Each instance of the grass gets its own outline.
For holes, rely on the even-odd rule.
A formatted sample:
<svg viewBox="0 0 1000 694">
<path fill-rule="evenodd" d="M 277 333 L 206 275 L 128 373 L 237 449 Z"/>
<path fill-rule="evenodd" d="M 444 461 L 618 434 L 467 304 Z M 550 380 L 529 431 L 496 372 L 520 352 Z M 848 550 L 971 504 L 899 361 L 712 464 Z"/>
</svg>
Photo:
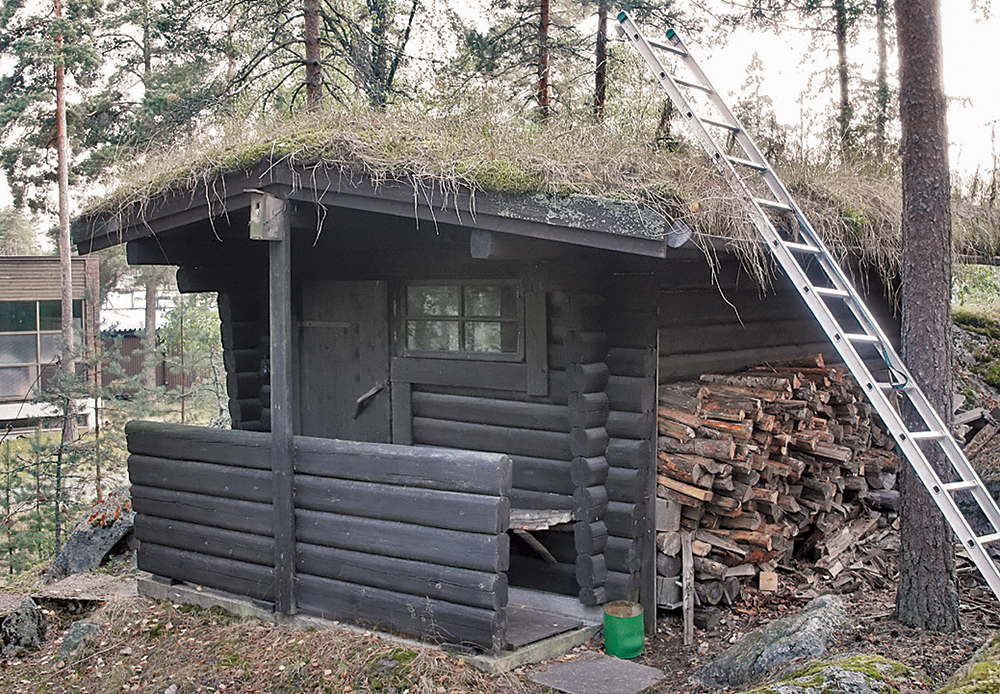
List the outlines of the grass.
<svg viewBox="0 0 1000 694">
<path fill-rule="evenodd" d="M 505 194 L 588 195 L 636 202 L 672 218 L 684 218 L 700 238 L 719 237 L 731 240 L 761 275 L 768 271 L 754 232 L 732 192 L 697 146 L 683 142 L 669 149 L 651 144 L 656 125 L 625 114 L 602 125 L 560 117 L 541 123 L 485 98 L 478 102 L 429 107 L 409 104 L 380 113 L 362 109 L 331 108 L 316 114 L 249 122 L 245 119 L 210 124 L 187 140 L 133 157 L 113 169 L 112 180 L 104 182 L 112 192 L 92 207 L 88 215 L 111 216 L 141 207 L 158 197 L 176 191 L 214 197 L 219 177 L 249 168 L 262 161 L 288 164 L 300 170 L 302 181 L 319 171 L 369 178 L 377 184 L 390 179 L 410 182 L 418 192 L 434 189 L 448 194 L 463 189 Z M 885 274 L 894 274 L 899 265 L 901 196 L 897 167 L 777 162 L 776 167 L 815 228 L 837 255 L 856 254 Z M 998 247 L 997 218 L 970 206 L 956 206 L 955 223 L 956 252 L 991 253 Z"/>
<path fill-rule="evenodd" d="M 953 307 L 953 317 L 955 324 L 969 331 L 983 336 L 990 339 L 973 355 L 976 361 L 972 370 L 987 383 L 995 388 L 1000 388 L 1000 305 L 995 304 L 957 306 Z"/>
</svg>

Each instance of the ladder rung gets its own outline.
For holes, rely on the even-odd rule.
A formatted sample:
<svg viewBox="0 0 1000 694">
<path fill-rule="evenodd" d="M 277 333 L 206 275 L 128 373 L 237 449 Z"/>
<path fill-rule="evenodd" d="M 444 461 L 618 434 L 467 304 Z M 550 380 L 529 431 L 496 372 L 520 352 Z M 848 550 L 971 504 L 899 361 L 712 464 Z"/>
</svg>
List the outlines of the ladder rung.
<svg viewBox="0 0 1000 694">
<path fill-rule="evenodd" d="M 702 122 L 710 125 L 728 130 L 734 133 L 740 132 L 740 128 L 735 125 L 723 122 L 705 118 L 701 118 Z"/>
<path fill-rule="evenodd" d="M 945 438 L 945 433 L 938 431 L 923 431 L 919 432 L 910 432 L 910 439 L 920 441 L 923 440 L 939 440 Z M 950 483 L 953 484 L 962 484 L 960 483 Z M 945 488 L 949 487 L 946 483 Z"/>
<path fill-rule="evenodd" d="M 914 386 L 910 383 L 899 383 L 879 382 L 875 385 L 880 389 L 884 391 L 891 391 L 912 390 Z"/>
<path fill-rule="evenodd" d="M 990 544 L 999 540 L 1000 540 L 1000 532 L 980 536 L 975 538 L 980 544 Z"/>
<path fill-rule="evenodd" d="M 736 157 L 726 157 L 732 164 L 738 164 L 762 172 L 767 171 L 767 166 L 749 160 Z"/>
<path fill-rule="evenodd" d="M 782 244 L 787 250 L 803 253 L 813 254 L 817 255 L 823 253 L 819 247 L 811 245 L 791 242 L 782 242 Z"/>
<path fill-rule="evenodd" d="M 666 51 L 682 56 L 687 56 L 686 52 L 673 46 L 657 40 L 647 40 L 650 46 L 654 48 Z"/>
<path fill-rule="evenodd" d="M 795 210 L 790 205 L 774 200 L 769 200 L 761 198 L 754 198 L 754 202 L 763 207 L 768 207 L 787 212 L 791 212 Z M 811 249 L 814 247 L 808 247 Z"/>
<path fill-rule="evenodd" d="M 844 334 L 843 337 L 852 342 L 875 344 L 882 342 L 878 337 L 866 334 Z"/>
<path fill-rule="evenodd" d="M 709 94 L 714 93 L 713 89 L 704 85 L 680 79 L 672 75 L 671 78 L 677 85 L 702 91 Z"/>
<path fill-rule="evenodd" d="M 941 488 L 949 492 L 960 491 L 974 488 L 978 486 L 977 482 L 973 480 L 965 480 L 961 481 L 943 484 Z"/>
<path fill-rule="evenodd" d="M 819 295 L 845 299 L 851 298 L 850 292 L 843 290 L 833 288 L 819 287 L 813 287 L 814 291 Z"/>
</svg>

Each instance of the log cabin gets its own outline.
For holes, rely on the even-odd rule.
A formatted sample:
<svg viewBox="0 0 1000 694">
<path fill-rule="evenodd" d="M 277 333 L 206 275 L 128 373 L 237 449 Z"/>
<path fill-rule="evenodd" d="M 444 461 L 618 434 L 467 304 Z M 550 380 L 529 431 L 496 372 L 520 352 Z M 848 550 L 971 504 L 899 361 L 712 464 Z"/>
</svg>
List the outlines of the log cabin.
<svg viewBox="0 0 1000 694">
<path fill-rule="evenodd" d="M 158 576 L 249 597 L 280 614 L 306 613 L 494 652 L 540 636 L 530 605 L 597 610 L 610 600 L 631 599 L 644 604 L 647 630 L 655 628 L 655 469 L 657 385 L 831 349 L 798 295 L 782 276 L 762 287 L 726 238 L 701 237 L 696 248 L 679 216 L 610 195 L 504 192 L 406 176 L 375 177 L 348 166 L 305 164 L 264 154 L 258 161 L 160 191 L 141 200 L 87 213 L 75 223 L 74 240 L 81 255 L 125 243 L 130 264 L 176 265 L 180 292 L 217 292 L 227 372 L 232 431 L 134 421 L 127 429 L 139 568 Z M 869 284 L 892 333 L 898 334 L 877 277 Z"/>
</svg>

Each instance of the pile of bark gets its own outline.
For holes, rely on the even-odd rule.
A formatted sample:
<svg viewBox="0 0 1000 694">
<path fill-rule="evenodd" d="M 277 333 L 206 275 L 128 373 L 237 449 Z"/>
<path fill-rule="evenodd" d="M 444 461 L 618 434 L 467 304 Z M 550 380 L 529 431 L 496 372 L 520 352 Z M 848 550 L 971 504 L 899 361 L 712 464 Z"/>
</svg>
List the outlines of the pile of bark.
<svg viewBox="0 0 1000 694">
<path fill-rule="evenodd" d="M 658 410 L 657 538 L 659 575 L 669 578 L 680 573 L 683 535 L 690 535 L 695 577 L 694 591 L 701 606 L 736 602 L 745 582 L 766 589 L 775 582 L 778 565 L 807 566 L 833 579 L 845 569 L 840 557 L 855 543 L 900 510 L 896 479 L 901 463 L 890 439 L 850 374 L 842 367 L 827 367 L 819 353 L 802 360 L 759 366 L 737 374 L 704 374 L 698 382 L 661 387 Z M 658 589 L 660 605 L 677 605 L 676 579 L 663 578 Z"/>
</svg>

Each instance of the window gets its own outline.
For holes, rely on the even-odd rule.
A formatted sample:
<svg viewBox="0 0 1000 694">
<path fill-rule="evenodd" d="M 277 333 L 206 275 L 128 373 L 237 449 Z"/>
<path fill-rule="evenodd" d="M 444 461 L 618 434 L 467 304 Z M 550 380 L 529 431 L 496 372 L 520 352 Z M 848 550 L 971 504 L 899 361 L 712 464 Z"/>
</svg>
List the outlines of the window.
<svg viewBox="0 0 1000 694">
<path fill-rule="evenodd" d="M 523 314 L 521 289 L 515 282 L 482 282 L 410 284 L 404 287 L 403 306 L 403 348 L 409 354 L 507 360 L 520 359 L 523 354 Z"/>
<path fill-rule="evenodd" d="M 61 351 L 60 301 L 0 302 L 0 399 L 21 399 L 28 395 L 36 384 L 43 386 L 55 372 L 54 363 Z M 75 335 L 79 346 L 82 342 L 82 301 L 73 301 L 73 311 Z"/>
</svg>

